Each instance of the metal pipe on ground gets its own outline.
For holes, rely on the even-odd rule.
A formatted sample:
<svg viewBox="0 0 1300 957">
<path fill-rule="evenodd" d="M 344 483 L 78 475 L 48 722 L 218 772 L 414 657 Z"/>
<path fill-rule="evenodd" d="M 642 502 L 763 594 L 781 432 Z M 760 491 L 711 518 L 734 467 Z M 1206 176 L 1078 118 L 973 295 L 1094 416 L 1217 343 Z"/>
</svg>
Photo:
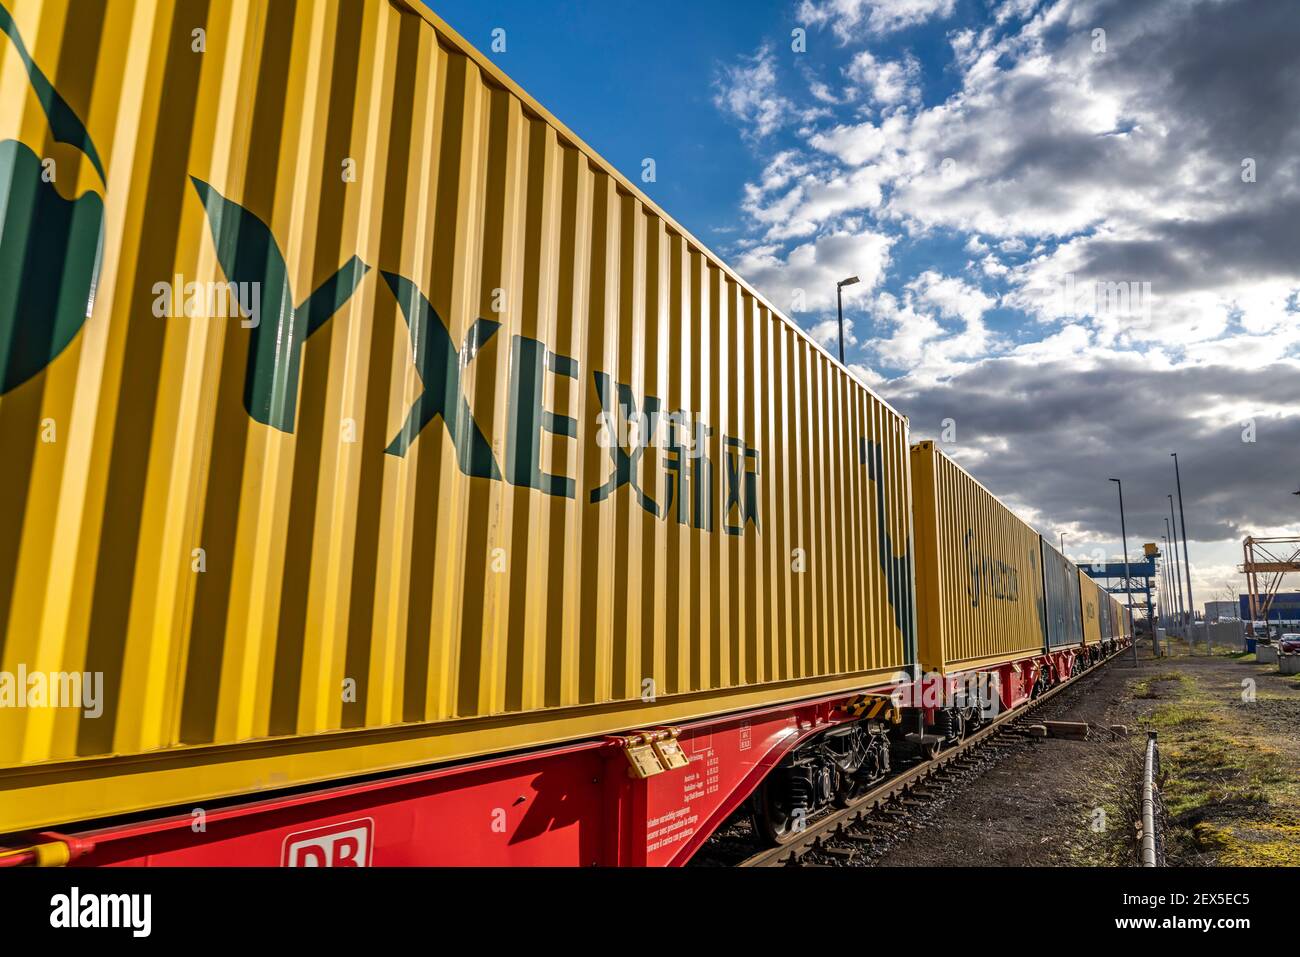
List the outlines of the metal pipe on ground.
<svg viewBox="0 0 1300 957">
<path fill-rule="evenodd" d="M 1157 867 L 1155 819 L 1155 777 L 1158 758 L 1157 751 L 1157 732 L 1151 731 L 1148 735 L 1143 777 L 1142 808 L 1141 867 Z"/>
</svg>

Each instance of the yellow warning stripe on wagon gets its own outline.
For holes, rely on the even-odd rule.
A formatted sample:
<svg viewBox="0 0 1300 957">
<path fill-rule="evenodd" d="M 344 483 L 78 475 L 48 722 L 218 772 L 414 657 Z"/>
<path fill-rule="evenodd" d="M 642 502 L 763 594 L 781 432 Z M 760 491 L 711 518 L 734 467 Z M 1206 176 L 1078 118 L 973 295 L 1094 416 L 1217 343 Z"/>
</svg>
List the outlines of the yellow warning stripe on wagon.
<svg viewBox="0 0 1300 957">
<path fill-rule="evenodd" d="M 870 720 L 879 720 L 897 724 L 901 722 L 901 714 L 891 698 L 887 696 L 872 694 L 862 694 L 851 699 L 841 707 L 844 712 L 854 717 Z"/>
</svg>

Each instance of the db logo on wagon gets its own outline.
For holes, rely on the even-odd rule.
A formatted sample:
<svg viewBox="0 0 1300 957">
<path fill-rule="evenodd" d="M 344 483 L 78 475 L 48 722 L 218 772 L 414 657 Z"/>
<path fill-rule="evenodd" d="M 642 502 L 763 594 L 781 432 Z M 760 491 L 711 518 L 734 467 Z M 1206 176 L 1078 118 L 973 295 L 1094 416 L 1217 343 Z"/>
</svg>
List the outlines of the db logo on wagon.
<svg viewBox="0 0 1300 957">
<path fill-rule="evenodd" d="M 283 845 L 281 866 L 289 867 L 367 867 L 371 866 L 373 819 L 366 818 L 293 833 L 286 837 Z"/>
</svg>

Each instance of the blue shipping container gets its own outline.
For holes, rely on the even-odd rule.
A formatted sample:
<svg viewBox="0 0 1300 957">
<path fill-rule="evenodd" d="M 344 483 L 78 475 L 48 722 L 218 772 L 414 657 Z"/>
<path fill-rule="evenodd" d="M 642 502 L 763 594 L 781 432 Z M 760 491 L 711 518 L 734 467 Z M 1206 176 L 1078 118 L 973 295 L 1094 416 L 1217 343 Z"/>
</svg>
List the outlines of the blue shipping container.
<svg viewBox="0 0 1300 957">
<path fill-rule="evenodd" d="M 1040 538 L 1041 546 L 1045 601 L 1045 630 L 1048 649 L 1081 645 L 1083 641 L 1083 619 L 1077 566 L 1062 554 L 1044 538 Z"/>
</svg>

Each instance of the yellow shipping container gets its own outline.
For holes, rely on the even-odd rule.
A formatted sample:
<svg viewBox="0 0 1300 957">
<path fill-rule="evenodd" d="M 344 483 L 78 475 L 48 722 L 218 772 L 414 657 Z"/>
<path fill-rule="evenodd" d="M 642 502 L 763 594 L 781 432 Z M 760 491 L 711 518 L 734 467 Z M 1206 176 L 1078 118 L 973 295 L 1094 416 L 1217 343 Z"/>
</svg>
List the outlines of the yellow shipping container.
<svg viewBox="0 0 1300 957">
<path fill-rule="evenodd" d="M 0 532 L 0 666 L 20 696 L 34 677 L 86 673 L 102 692 L 97 707 L 0 707 L 0 832 L 528 747 L 873 685 L 907 664 L 913 635 L 907 423 L 505 76 L 420 4 L 392 0 L 236 0 L 209 5 L 137 0 L 0 0 L 0 189 L 9 189 L 0 276 L 21 279 L 0 297 L 4 527 Z M 57 178 L 42 181 L 42 157 L 56 162 Z"/>
<path fill-rule="evenodd" d="M 930 441 L 913 444 L 911 454 L 916 552 L 917 608 L 919 660 L 924 670 L 946 673 L 987 666 L 1043 652 L 1045 644 L 1045 609 L 1038 533 L 1009 510 L 999 500 Z"/>
<path fill-rule="evenodd" d="M 1101 615 L 1100 602 L 1105 597 L 1100 587 L 1087 575 L 1080 569 L 1078 573 L 1080 586 L 1083 613 L 1084 631 L 1084 645 L 1099 643 L 1103 637 L 1101 633 Z"/>
</svg>

